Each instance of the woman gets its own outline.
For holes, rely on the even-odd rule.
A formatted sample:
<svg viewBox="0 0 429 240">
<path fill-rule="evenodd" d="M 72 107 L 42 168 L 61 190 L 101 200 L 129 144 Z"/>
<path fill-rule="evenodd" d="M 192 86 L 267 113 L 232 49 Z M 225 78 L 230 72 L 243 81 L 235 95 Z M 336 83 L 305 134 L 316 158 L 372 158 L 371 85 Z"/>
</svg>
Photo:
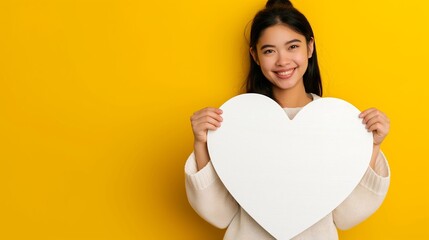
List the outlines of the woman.
<svg viewBox="0 0 429 240">
<path fill-rule="evenodd" d="M 284 108 L 289 117 L 293 118 L 300 109 L 310 102 L 322 96 L 322 84 L 317 59 L 315 40 L 310 24 L 303 14 L 293 7 L 290 1 L 270 1 L 266 3 L 266 8 L 257 13 L 252 24 L 250 42 L 250 67 L 247 79 L 247 92 L 263 94 L 273 99 Z M 275 239 L 251 218 L 239 205 L 220 181 L 211 164 L 207 148 L 207 131 L 221 127 L 222 118 L 220 109 L 212 108 L 205 108 L 196 112 L 191 118 L 192 127 L 194 135 L 194 151 L 188 159 L 185 166 L 187 196 L 191 205 L 200 216 L 217 227 L 227 228 L 224 240 L 257 239 Z M 377 210 L 385 198 L 390 182 L 390 173 L 386 159 L 380 150 L 380 146 L 389 131 L 389 119 L 379 110 L 372 108 L 364 111 L 359 115 L 369 131 L 373 133 L 374 144 L 372 157 L 366 173 L 359 184 L 345 201 L 331 213 L 292 239 L 338 239 L 337 229 L 347 229 L 361 222 Z"/>
</svg>

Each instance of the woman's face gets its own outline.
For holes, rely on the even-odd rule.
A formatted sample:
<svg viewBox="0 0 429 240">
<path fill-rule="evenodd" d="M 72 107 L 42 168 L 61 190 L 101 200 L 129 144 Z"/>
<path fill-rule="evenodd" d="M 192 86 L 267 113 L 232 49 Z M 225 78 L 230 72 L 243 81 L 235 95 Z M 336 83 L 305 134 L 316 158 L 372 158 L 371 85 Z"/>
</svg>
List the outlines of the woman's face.
<svg viewBox="0 0 429 240">
<path fill-rule="evenodd" d="M 308 60 L 312 55 L 314 43 L 313 39 L 307 44 L 306 40 L 304 36 L 296 32 L 286 25 L 280 24 L 269 27 L 264 30 L 261 35 L 255 49 L 251 49 L 251 53 L 254 59 L 261 68 L 264 75 L 273 85 L 273 92 L 284 90 L 291 90 L 298 86 L 303 87 L 303 76 L 308 66 Z"/>
</svg>

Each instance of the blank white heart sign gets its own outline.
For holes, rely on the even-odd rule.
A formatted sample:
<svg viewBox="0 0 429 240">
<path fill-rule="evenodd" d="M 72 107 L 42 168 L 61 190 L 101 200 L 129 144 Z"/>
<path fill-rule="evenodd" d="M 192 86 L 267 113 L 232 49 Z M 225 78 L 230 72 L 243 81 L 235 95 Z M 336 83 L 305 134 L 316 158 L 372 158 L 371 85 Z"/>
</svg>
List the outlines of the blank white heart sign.
<svg viewBox="0 0 429 240">
<path fill-rule="evenodd" d="M 277 239 L 291 239 L 323 218 L 335 209 L 355 188 L 365 173 L 371 157 L 373 140 L 372 134 L 367 131 L 358 116 L 360 111 L 350 104 L 342 100 L 334 98 L 320 98 L 306 105 L 293 120 L 289 119 L 284 110 L 274 100 L 259 94 L 242 94 L 231 99 L 221 106 L 223 119 L 222 126 L 215 131 L 210 131 L 208 135 L 208 148 L 212 163 L 218 175 L 228 190 L 245 211 L 268 232 Z"/>
</svg>

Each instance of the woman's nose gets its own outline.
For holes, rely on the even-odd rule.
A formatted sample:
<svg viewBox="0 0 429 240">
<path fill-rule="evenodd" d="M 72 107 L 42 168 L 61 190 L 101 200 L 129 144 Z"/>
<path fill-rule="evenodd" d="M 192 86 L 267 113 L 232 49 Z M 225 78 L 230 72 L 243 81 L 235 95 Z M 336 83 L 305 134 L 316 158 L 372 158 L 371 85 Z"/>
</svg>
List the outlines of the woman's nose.
<svg viewBox="0 0 429 240">
<path fill-rule="evenodd" d="M 281 51 L 278 55 L 278 58 L 276 64 L 278 66 L 284 66 L 288 65 L 291 61 L 290 58 L 287 53 L 281 53 Z"/>
</svg>

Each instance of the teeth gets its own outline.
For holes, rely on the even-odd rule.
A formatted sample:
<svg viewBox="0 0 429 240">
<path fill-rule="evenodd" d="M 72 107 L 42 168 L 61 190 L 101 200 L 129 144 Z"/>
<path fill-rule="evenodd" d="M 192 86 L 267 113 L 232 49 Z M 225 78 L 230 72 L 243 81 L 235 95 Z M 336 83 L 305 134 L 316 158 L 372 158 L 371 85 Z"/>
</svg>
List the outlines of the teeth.
<svg viewBox="0 0 429 240">
<path fill-rule="evenodd" d="M 286 71 L 282 72 L 278 72 L 278 74 L 283 76 L 288 75 L 292 73 L 294 69 L 293 69 Z"/>
</svg>

